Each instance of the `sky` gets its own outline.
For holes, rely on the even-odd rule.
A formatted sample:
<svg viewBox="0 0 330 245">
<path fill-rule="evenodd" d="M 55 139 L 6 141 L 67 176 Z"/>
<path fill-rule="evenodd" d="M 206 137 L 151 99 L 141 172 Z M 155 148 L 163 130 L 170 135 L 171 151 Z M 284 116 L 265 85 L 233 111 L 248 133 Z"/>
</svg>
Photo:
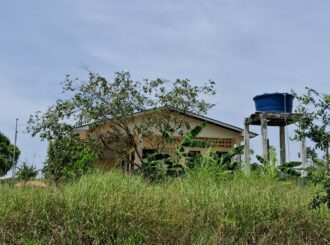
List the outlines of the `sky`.
<svg viewBox="0 0 330 245">
<path fill-rule="evenodd" d="M 242 127 L 244 118 L 255 112 L 253 96 L 268 92 L 289 92 L 293 89 L 300 93 L 308 86 L 329 94 L 330 86 L 329 78 L 330 50 L 330 1 L 288 0 L 265 1 L 261 0 L 168 0 L 164 1 L 146 0 L 127 1 L 97 0 L 90 1 L 84 0 L 15 0 L 17 1 L 0 1 L 0 131 L 4 133 L 13 141 L 15 120 L 19 119 L 17 143 L 22 152 L 19 162 L 26 161 L 41 168 L 46 156 L 47 144 L 27 134 L 25 130 L 27 118 L 37 110 L 44 110 L 61 96 L 61 83 L 67 73 L 85 80 L 88 76 L 84 66 L 112 80 L 115 71 L 128 70 L 134 80 L 161 78 L 171 80 L 178 78 L 189 78 L 195 85 L 210 79 L 216 81 L 217 95 L 209 99 L 217 105 L 207 115 L 221 121 Z M 296 159 L 298 147 L 296 142 L 291 142 L 290 147 L 290 159 Z M 270 129 L 270 142 L 276 146 L 278 135 L 277 129 Z M 260 138 L 256 137 L 251 143 L 256 152 L 261 151 Z M 288 127 L 289 136 L 293 134 L 294 127 Z M 254 132 L 260 133 L 259 127 L 253 127 Z"/>
</svg>

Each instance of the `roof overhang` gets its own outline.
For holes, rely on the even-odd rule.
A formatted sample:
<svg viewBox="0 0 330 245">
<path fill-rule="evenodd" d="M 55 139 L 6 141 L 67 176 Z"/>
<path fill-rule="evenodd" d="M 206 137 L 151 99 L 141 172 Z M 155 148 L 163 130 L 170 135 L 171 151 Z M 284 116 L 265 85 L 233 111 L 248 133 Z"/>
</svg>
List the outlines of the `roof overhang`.
<svg viewBox="0 0 330 245">
<path fill-rule="evenodd" d="M 220 121 L 201 115 L 191 112 L 185 112 L 172 108 L 167 108 L 170 110 L 180 114 L 185 115 L 198 120 L 207 122 L 216 126 L 230 130 L 239 133 L 243 136 L 243 129 L 227 123 Z M 133 116 L 135 117 L 151 113 L 158 109 L 148 109 L 146 110 L 134 113 Z M 83 126 L 75 128 L 75 132 L 76 131 L 80 132 L 89 130 L 89 126 L 87 125 L 83 125 Z M 250 138 L 254 138 L 255 137 L 259 135 L 253 132 L 250 132 Z"/>
</svg>

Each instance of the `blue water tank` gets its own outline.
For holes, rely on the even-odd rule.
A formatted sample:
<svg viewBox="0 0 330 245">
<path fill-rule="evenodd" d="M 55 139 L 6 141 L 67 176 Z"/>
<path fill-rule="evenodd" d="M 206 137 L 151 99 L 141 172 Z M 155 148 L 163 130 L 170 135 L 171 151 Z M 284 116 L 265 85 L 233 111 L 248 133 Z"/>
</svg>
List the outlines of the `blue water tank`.
<svg viewBox="0 0 330 245">
<path fill-rule="evenodd" d="M 255 96 L 253 99 L 255 103 L 256 109 L 256 111 L 263 112 L 274 112 L 291 113 L 292 111 L 294 95 L 287 93 L 266 93 L 264 94 Z"/>
</svg>

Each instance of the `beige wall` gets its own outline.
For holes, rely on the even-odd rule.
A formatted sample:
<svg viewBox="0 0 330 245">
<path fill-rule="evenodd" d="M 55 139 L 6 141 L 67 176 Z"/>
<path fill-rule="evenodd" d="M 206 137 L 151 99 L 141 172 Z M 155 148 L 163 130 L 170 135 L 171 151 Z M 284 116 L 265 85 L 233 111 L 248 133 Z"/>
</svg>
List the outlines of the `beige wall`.
<svg viewBox="0 0 330 245">
<path fill-rule="evenodd" d="M 241 140 L 241 133 L 225 128 L 209 123 L 208 122 L 206 126 L 203 130 L 198 136 L 199 137 L 214 138 L 225 139 L 227 138 L 234 139 L 235 143 L 236 144 L 240 142 Z M 196 126 L 201 123 L 201 121 L 194 118 L 189 118 L 189 120 L 191 128 L 195 127 Z"/>
<path fill-rule="evenodd" d="M 206 126 L 203 130 L 199 135 L 198 138 L 199 139 L 210 142 L 213 145 L 212 150 L 217 151 L 226 152 L 230 149 L 236 145 L 240 144 L 241 140 L 241 133 L 209 123 L 208 122 Z M 98 161 L 98 165 L 104 168 L 111 168 L 116 166 L 121 165 L 122 160 L 116 155 L 114 153 L 105 151 L 104 154 L 104 160 Z M 203 121 L 187 116 L 183 116 L 185 120 L 189 122 L 191 128 L 193 128 Z M 151 139 L 144 139 L 142 144 L 141 149 L 145 148 L 149 149 L 154 147 L 150 143 Z M 80 138 L 86 139 L 88 135 L 88 130 L 81 130 L 77 132 L 79 132 Z M 104 133 L 110 130 L 110 124 L 99 128 L 99 132 Z M 175 149 L 175 145 L 168 144 L 164 147 L 166 151 L 172 151 Z M 138 123 L 142 120 L 145 115 L 142 114 L 134 118 L 134 123 Z M 194 148 L 186 150 L 199 150 L 203 153 L 204 149 L 198 149 Z M 135 156 L 135 163 L 140 164 L 137 156 Z M 177 137 L 178 142 L 181 137 Z M 182 116 L 181 114 L 177 116 Z M 131 127 L 134 125 L 132 123 Z"/>
</svg>

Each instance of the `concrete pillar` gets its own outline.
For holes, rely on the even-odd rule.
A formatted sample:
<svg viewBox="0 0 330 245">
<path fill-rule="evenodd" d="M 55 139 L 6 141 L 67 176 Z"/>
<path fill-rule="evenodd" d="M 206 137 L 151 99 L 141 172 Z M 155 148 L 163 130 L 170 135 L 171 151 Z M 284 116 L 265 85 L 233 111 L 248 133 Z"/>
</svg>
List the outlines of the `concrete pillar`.
<svg viewBox="0 0 330 245">
<path fill-rule="evenodd" d="M 307 165 L 307 153 L 306 144 L 306 140 L 305 136 L 303 136 L 302 136 L 300 140 L 301 140 L 301 158 L 302 166 L 305 168 L 309 167 Z M 301 126 L 301 122 L 300 125 L 300 130 L 302 134 L 303 135 L 304 131 Z"/>
<path fill-rule="evenodd" d="M 269 159 L 268 145 L 268 141 L 267 124 L 267 118 L 266 120 L 263 116 L 261 119 L 261 133 L 262 147 L 263 157 L 267 162 Z"/>
<path fill-rule="evenodd" d="M 244 127 L 244 171 L 247 175 L 250 171 L 250 144 L 249 139 L 250 141 L 249 132 L 249 125 L 248 125 L 245 120 Z"/>
<path fill-rule="evenodd" d="M 279 132 L 280 144 L 280 163 L 281 165 L 285 163 L 286 161 L 286 147 L 285 130 L 285 126 L 280 126 Z"/>
</svg>

